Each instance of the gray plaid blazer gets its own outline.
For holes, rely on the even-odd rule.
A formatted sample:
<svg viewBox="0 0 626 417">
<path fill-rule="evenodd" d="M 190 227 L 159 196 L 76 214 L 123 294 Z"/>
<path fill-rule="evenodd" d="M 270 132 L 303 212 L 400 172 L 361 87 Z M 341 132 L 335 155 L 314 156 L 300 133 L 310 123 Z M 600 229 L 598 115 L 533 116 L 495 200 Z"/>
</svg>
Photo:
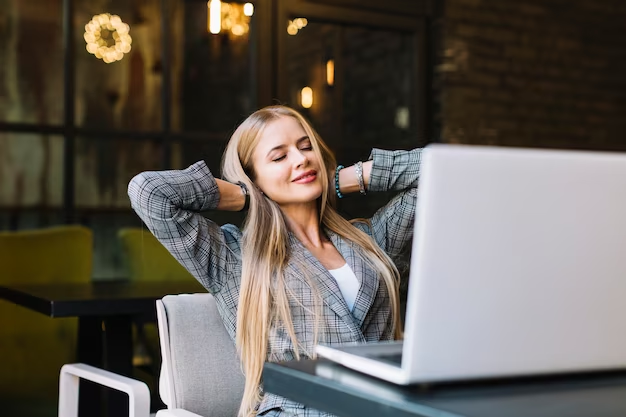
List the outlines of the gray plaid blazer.
<svg viewBox="0 0 626 417">
<path fill-rule="evenodd" d="M 216 208 L 220 198 L 219 191 L 213 176 L 204 162 L 200 161 L 183 170 L 176 170 L 141 173 L 131 180 L 128 191 L 132 206 L 149 229 L 183 266 L 203 284 L 215 297 L 219 312 L 231 339 L 235 340 L 237 310 L 240 286 L 242 232 L 232 224 L 220 226 L 199 213 Z M 379 276 L 366 264 L 353 244 L 327 230 L 327 235 L 352 269 L 360 283 L 353 311 L 349 310 L 334 278 L 294 235 L 290 234 L 291 258 L 285 272 L 285 281 L 298 299 L 290 302 L 291 313 L 297 338 L 309 352 L 313 351 L 314 319 L 309 308 L 314 300 L 313 292 L 299 268 L 306 265 L 323 301 L 320 341 L 330 344 L 357 342 L 369 342 L 392 339 L 389 298 L 386 288 L 380 284 Z M 367 222 L 356 222 L 354 226 L 369 234 L 382 249 L 393 259 L 397 258 L 405 244 L 412 238 L 421 155 L 421 148 L 410 151 L 387 151 L 374 149 L 370 157 L 373 161 L 369 191 L 401 191 Z M 319 415 L 323 414 L 281 397 L 267 393 L 258 409 L 258 415 Z M 294 359 L 294 347 L 285 329 L 274 326 L 269 337 L 268 361 L 284 361 Z"/>
</svg>

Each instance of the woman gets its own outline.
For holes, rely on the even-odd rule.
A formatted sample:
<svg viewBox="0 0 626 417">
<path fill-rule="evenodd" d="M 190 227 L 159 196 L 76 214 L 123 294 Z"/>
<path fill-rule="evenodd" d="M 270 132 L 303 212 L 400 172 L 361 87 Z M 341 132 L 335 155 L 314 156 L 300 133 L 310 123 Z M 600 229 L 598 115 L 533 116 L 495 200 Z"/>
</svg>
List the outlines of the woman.
<svg viewBox="0 0 626 417">
<path fill-rule="evenodd" d="M 338 167 L 330 150 L 300 114 L 285 106 L 271 106 L 253 113 L 234 131 L 223 157 L 223 180 L 214 178 L 204 162 L 198 162 L 181 171 L 146 172 L 134 177 L 129 186 L 129 194 L 133 207 L 153 234 L 214 296 L 224 323 L 239 352 L 246 381 L 239 416 L 262 415 L 268 416 L 319 415 L 316 411 L 275 395 L 261 393 L 261 372 L 264 361 L 280 361 L 314 357 L 314 346 L 318 343 L 331 344 L 386 340 L 401 337 L 398 291 L 399 274 L 392 260 L 412 236 L 420 158 L 420 151 L 373 151 L 371 160 L 348 168 Z M 403 191 L 369 220 L 347 221 L 334 210 L 334 200 L 346 192 Z M 198 213 L 207 210 L 243 210 L 249 202 L 249 211 L 242 231 L 233 225 L 218 226 Z"/>
</svg>

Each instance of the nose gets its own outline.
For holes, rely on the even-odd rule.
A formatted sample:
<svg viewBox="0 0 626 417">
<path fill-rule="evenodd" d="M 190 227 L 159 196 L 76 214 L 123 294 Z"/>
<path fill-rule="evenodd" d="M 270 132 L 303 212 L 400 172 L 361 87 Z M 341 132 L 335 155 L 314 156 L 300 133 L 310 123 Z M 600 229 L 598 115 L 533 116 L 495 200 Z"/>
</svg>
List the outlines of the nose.
<svg viewBox="0 0 626 417">
<path fill-rule="evenodd" d="M 296 167 L 299 167 L 304 166 L 308 163 L 308 159 L 304 152 L 300 151 L 302 150 L 297 150 L 295 156 L 295 163 Z"/>
</svg>

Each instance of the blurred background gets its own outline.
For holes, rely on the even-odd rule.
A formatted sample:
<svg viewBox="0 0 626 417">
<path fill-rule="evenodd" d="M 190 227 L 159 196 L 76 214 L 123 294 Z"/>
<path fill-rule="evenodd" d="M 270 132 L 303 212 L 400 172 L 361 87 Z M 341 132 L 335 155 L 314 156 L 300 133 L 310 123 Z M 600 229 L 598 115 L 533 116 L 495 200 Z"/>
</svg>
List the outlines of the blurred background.
<svg viewBox="0 0 626 417">
<path fill-rule="evenodd" d="M 217 173 L 223 146 L 238 123 L 258 107 L 279 103 L 293 106 L 307 115 L 344 164 L 368 157 L 371 147 L 408 148 L 423 144 L 432 138 L 427 100 L 432 100 L 427 75 L 433 68 L 430 56 L 429 28 L 432 22 L 430 5 L 417 1 L 313 1 L 212 2 L 191 0 L 0 0 L 0 179 L 0 229 L 13 230 L 75 222 L 91 227 L 95 231 L 94 279 L 122 277 L 125 272 L 116 247 L 116 229 L 142 225 L 130 209 L 125 187 L 135 173 L 148 170 L 184 167 L 205 158 Z M 100 24 L 105 13 L 118 17 L 130 37 L 130 49 L 109 63 L 88 51 L 90 41 L 97 46 L 92 19 Z M 124 50 L 126 39 L 115 41 L 109 31 L 98 38 L 115 51 L 116 41 Z"/>
<path fill-rule="evenodd" d="M 92 281 L 120 280 L 130 276 L 118 239 L 119 229 L 143 226 L 131 209 L 125 192 L 129 179 L 140 171 L 183 167 L 204 158 L 217 174 L 222 151 L 236 125 L 258 107 L 279 103 L 301 110 L 336 153 L 343 165 L 367 158 L 372 147 L 407 149 L 435 142 L 625 151 L 624 133 L 626 104 L 625 1 L 616 0 L 263 0 L 247 2 L 207 0 L 0 0 L 0 231 L 11 232 L 80 223 L 94 231 Z M 367 216 L 386 201 L 386 195 L 364 197 L 350 196 L 340 203 L 347 216 Z M 211 217 L 219 222 L 242 222 L 241 214 L 216 213 Z M 0 281 L 10 282 L 10 273 L 2 272 Z"/>
</svg>

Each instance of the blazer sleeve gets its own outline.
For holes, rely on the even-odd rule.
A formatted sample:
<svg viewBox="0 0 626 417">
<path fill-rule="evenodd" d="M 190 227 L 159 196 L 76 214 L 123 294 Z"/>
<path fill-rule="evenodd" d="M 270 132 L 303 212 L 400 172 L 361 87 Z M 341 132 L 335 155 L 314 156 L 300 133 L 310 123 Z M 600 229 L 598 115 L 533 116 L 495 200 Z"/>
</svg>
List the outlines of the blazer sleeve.
<svg viewBox="0 0 626 417">
<path fill-rule="evenodd" d="M 213 176 L 203 160 L 183 170 L 179 170 L 143 172 L 134 177 L 129 183 L 128 192 L 132 207 L 154 235 L 184 267 L 202 283 L 210 292 L 217 293 L 221 288 L 223 283 L 235 275 L 241 264 L 240 250 L 241 232 L 233 225 L 220 226 L 204 217 L 200 212 L 216 208 L 220 200 L 219 189 Z"/>
<path fill-rule="evenodd" d="M 416 149 L 409 151 L 387 151 L 374 148 L 370 157 L 373 161 L 369 187 L 369 192 L 386 191 L 401 191 L 383 207 L 376 212 L 370 220 L 373 237 L 377 243 L 392 259 L 396 259 L 400 254 L 405 244 L 412 239 L 417 199 L 417 188 L 421 161 L 422 149 Z"/>
</svg>

